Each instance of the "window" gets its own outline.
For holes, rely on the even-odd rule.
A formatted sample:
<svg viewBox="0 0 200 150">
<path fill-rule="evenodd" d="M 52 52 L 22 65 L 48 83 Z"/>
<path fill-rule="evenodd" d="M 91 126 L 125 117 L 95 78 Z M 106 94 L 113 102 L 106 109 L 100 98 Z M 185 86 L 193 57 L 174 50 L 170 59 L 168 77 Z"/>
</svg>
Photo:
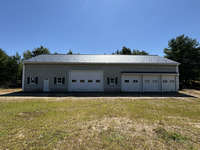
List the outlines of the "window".
<svg viewBox="0 0 200 150">
<path fill-rule="evenodd" d="M 129 83 L 129 80 L 126 80 L 123 82 L 128 83 Z"/>
<path fill-rule="evenodd" d="M 149 83 L 150 81 L 149 80 L 145 80 L 145 83 Z"/>
<path fill-rule="evenodd" d="M 133 80 L 133 83 L 138 83 L 138 80 Z"/>
<path fill-rule="evenodd" d="M 31 77 L 30 80 L 30 84 L 35 84 L 36 82 L 36 78 L 35 77 Z"/>
<path fill-rule="evenodd" d="M 163 83 L 167 83 L 167 80 L 163 80 Z"/>
<path fill-rule="evenodd" d="M 115 79 L 116 78 L 112 77 L 110 79 L 110 84 L 115 84 Z"/>
<path fill-rule="evenodd" d="M 100 80 L 96 80 L 96 83 L 100 83 Z"/>
<path fill-rule="evenodd" d="M 65 77 L 57 77 L 59 78 L 55 77 L 54 78 L 54 84 L 65 84 Z"/>
<path fill-rule="evenodd" d="M 77 82 L 77 80 L 72 80 L 73 83 Z"/>
<path fill-rule="evenodd" d="M 80 80 L 81 83 L 84 83 L 86 81 L 84 80 Z"/>
<path fill-rule="evenodd" d="M 92 83 L 92 80 L 88 80 L 89 83 Z"/>
<path fill-rule="evenodd" d="M 60 78 L 57 78 L 57 84 L 62 84 L 62 78 L 58 77 Z"/>
<path fill-rule="evenodd" d="M 27 84 L 38 84 L 38 77 L 27 77 Z"/>
<path fill-rule="evenodd" d="M 118 78 L 116 77 L 108 77 L 107 80 L 107 84 L 118 84 Z"/>
<path fill-rule="evenodd" d="M 157 83 L 157 80 L 153 80 L 153 83 Z"/>
<path fill-rule="evenodd" d="M 170 83 L 174 83 L 174 80 L 170 80 Z"/>
</svg>

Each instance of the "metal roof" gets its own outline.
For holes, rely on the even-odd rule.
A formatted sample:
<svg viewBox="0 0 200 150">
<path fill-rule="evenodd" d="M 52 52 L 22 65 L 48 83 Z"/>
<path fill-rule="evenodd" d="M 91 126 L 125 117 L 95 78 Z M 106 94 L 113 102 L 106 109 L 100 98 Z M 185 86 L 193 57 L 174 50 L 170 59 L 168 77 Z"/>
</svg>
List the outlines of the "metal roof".
<svg viewBox="0 0 200 150">
<path fill-rule="evenodd" d="M 171 65 L 179 64 L 179 63 L 172 60 L 167 59 L 156 55 L 75 55 L 57 54 L 43 54 L 23 61 L 23 63 L 61 63 L 84 64 L 92 64 L 96 63 L 101 64 L 173 64 Z"/>
</svg>

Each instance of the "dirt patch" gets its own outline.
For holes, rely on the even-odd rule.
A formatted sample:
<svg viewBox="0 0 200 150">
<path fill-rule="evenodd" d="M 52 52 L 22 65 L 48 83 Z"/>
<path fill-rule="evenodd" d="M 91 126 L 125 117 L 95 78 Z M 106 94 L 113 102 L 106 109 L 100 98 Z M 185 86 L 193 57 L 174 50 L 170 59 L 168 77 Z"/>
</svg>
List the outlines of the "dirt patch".
<svg viewBox="0 0 200 150">
<path fill-rule="evenodd" d="M 103 141 L 105 141 L 109 143 L 113 143 L 113 142 L 126 144 L 126 142 L 129 143 L 134 142 L 134 147 L 138 149 L 144 149 L 145 145 L 153 149 L 157 146 L 157 149 L 169 149 L 170 147 L 166 142 L 170 143 L 172 147 L 176 147 L 177 143 L 179 148 L 182 143 L 183 140 L 187 144 L 185 145 L 190 144 L 191 141 L 190 137 L 187 137 L 187 130 L 185 133 L 184 129 L 178 126 L 174 126 L 162 125 L 158 122 L 153 123 L 148 123 L 147 121 L 143 120 L 132 120 L 127 117 L 114 117 L 110 118 L 102 118 L 90 121 L 88 121 L 77 125 L 80 127 L 79 131 L 80 132 L 74 133 L 78 135 L 76 141 L 81 145 L 85 143 L 85 139 L 91 140 L 92 139 L 97 144 Z M 194 135 L 194 138 L 197 139 L 199 135 Z M 157 141 L 157 143 L 154 142 Z M 141 144 L 136 144 L 139 143 Z"/>
<path fill-rule="evenodd" d="M 151 125 L 144 123 L 135 123 L 134 120 L 132 120 L 128 118 L 124 117 L 114 117 L 112 118 L 107 118 L 99 119 L 91 121 L 86 122 L 86 124 L 82 126 L 82 129 L 87 129 L 91 131 L 98 132 L 100 132 L 99 133 L 107 130 L 110 129 L 117 131 L 118 131 L 124 134 L 128 134 L 132 136 L 142 136 L 143 134 L 143 132 L 147 132 L 149 135 L 153 136 L 153 129 L 157 127 L 155 125 Z"/>
<path fill-rule="evenodd" d="M 188 124 L 200 129 L 200 123 L 188 122 Z"/>
<path fill-rule="evenodd" d="M 190 89 L 184 89 L 179 92 L 181 93 L 187 94 L 200 98 L 200 90 Z"/>
</svg>

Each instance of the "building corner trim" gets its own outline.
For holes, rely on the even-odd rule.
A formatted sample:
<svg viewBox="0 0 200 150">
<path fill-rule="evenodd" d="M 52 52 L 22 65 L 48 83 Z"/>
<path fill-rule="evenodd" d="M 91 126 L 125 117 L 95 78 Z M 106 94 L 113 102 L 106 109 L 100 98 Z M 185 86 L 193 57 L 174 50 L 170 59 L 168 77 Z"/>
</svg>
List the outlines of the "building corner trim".
<svg viewBox="0 0 200 150">
<path fill-rule="evenodd" d="M 22 81 L 22 87 L 24 93 L 24 89 L 25 79 L 25 64 L 23 64 L 23 68 Z"/>
</svg>

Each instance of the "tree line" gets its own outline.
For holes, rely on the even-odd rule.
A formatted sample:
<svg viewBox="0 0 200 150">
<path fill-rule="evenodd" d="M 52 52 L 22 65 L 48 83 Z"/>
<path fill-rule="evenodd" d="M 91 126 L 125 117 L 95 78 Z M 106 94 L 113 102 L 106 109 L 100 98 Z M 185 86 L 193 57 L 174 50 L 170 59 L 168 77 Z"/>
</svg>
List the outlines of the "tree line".
<svg viewBox="0 0 200 150">
<path fill-rule="evenodd" d="M 187 36 L 183 35 L 178 36 L 168 41 L 168 47 L 164 49 L 165 57 L 178 62 L 182 64 L 179 66 L 180 80 L 180 81 L 185 83 L 189 83 L 193 80 L 200 80 L 200 49 L 199 42 L 195 39 L 190 38 Z M 51 54 L 51 53 L 49 49 L 42 46 L 35 48 L 31 51 L 30 50 L 26 50 L 23 54 L 23 58 L 17 53 L 14 55 L 9 56 L 4 50 L 0 48 L 0 86 L 10 87 L 14 86 L 21 86 L 22 74 L 23 67 L 22 62 L 24 60 L 29 59 L 38 55 L 45 54 Z M 121 50 L 117 50 L 117 51 L 111 54 L 116 55 L 149 55 L 149 53 L 143 50 L 142 51 L 133 49 L 133 50 L 124 46 Z M 71 49 L 67 52 L 68 55 L 72 55 L 74 54 Z M 59 53 L 55 53 L 53 54 L 57 54 Z"/>
</svg>

